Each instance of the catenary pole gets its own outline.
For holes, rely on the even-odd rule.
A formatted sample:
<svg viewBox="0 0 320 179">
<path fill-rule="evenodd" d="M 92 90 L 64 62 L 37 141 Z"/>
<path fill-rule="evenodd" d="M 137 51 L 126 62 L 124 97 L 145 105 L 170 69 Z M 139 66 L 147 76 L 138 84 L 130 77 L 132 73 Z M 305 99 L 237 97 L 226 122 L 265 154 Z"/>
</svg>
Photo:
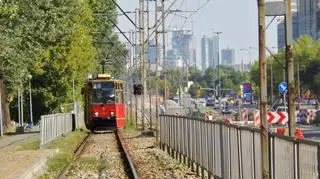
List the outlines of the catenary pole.
<svg viewBox="0 0 320 179">
<path fill-rule="evenodd" d="M 289 135 L 293 137 L 295 133 L 296 124 L 295 119 L 295 103 L 294 105 L 295 99 L 295 91 L 294 70 L 294 66 L 293 51 L 293 47 L 292 26 L 292 19 L 291 4 L 291 0 L 286 0 L 286 16 L 285 20 L 286 26 L 286 55 L 287 69 L 288 99 L 288 107 L 289 127 Z"/>
<path fill-rule="evenodd" d="M 261 132 L 261 147 L 262 161 L 261 159 L 262 165 L 262 178 L 265 179 L 269 179 L 269 155 L 268 134 L 267 112 L 267 66 L 265 50 L 266 45 L 265 44 L 265 0 L 257 0 L 258 4 L 258 18 L 259 40 L 259 52 L 260 86 L 260 112 L 261 126 L 260 124 Z"/>
<path fill-rule="evenodd" d="M 166 80 L 167 82 L 166 64 L 166 53 L 165 36 L 166 32 L 165 31 L 165 9 L 164 9 L 165 7 L 164 0 L 160 1 L 162 2 L 162 10 L 161 8 L 162 12 L 162 33 L 163 41 L 162 39 L 163 47 L 162 51 L 163 55 L 162 54 L 163 58 L 163 64 L 164 80 L 164 101 L 167 100 L 167 84 Z M 166 106 L 166 103 L 165 104 Z"/>
<path fill-rule="evenodd" d="M 145 128 L 145 110 L 145 106 L 144 99 L 146 95 L 146 81 L 145 76 L 146 78 L 145 58 L 145 36 L 144 17 L 144 0 L 139 0 L 140 2 L 140 14 L 139 12 L 140 20 L 140 36 L 141 46 L 141 50 L 140 54 L 141 60 L 140 65 L 141 63 L 141 80 L 143 87 L 143 91 L 141 97 L 141 110 L 142 126 L 142 130 L 146 129 Z"/>
<path fill-rule="evenodd" d="M 158 26 L 157 21 L 158 17 L 158 13 L 157 8 L 158 10 L 157 0 L 155 0 L 155 32 L 155 41 L 156 59 L 156 91 L 156 121 L 155 125 L 156 131 L 156 141 L 158 144 L 158 139 L 159 135 L 158 131 L 159 115 L 158 100 L 159 92 L 158 75 L 158 70 L 159 56 L 158 39 Z"/>
<path fill-rule="evenodd" d="M 150 32 L 149 34 L 150 28 L 149 30 L 150 22 L 150 16 L 149 1 L 151 0 L 147 0 L 147 46 L 148 68 L 148 86 L 149 102 L 149 115 L 150 125 L 150 129 L 152 129 L 152 104 L 151 106 L 152 101 L 151 96 L 152 98 L 151 89 L 151 83 L 150 85 L 151 79 L 151 68 L 150 45 Z"/>
</svg>

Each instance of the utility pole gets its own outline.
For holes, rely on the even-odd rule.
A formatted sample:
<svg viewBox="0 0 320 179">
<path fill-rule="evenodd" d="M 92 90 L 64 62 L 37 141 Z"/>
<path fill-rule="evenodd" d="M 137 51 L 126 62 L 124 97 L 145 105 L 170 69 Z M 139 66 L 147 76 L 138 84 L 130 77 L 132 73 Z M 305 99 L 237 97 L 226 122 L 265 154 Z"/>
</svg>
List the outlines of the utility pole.
<svg viewBox="0 0 320 179">
<path fill-rule="evenodd" d="M 4 119 L 3 110 L 2 111 L 3 107 L 1 107 L 5 105 L 3 104 L 2 103 L 2 98 L 4 91 L 2 91 L 3 87 L 3 77 L 1 71 L 0 73 L 0 136 L 3 136 L 3 123 Z"/>
<path fill-rule="evenodd" d="M 20 103 L 21 101 L 21 106 L 20 110 L 21 108 L 21 114 L 20 112 L 21 116 L 21 125 L 23 128 L 24 122 L 24 104 L 23 93 L 23 89 L 22 82 L 20 82 L 20 89 L 22 89 L 20 95 L 21 99 Z"/>
<path fill-rule="evenodd" d="M 136 49 L 137 51 L 138 38 L 137 33 L 138 35 L 138 30 L 141 30 L 136 26 L 135 25 L 134 36 L 135 40 L 133 41 L 135 41 L 135 45 L 134 49 L 136 62 L 133 61 L 134 65 L 135 69 L 134 67 L 135 70 L 138 69 L 138 63 L 139 57 L 141 53 L 142 52 L 139 52 L 139 56 L 138 57 L 137 53 Z M 138 104 L 137 95 L 135 95 L 135 116 L 136 128 L 138 128 Z M 139 9 L 137 7 L 135 10 L 136 14 L 135 12 L 135 24 L 137 24 L 138 22 L 136 21 L 139 21 L 139 27 L 140 27 Z M 139 80 L 137 79 L 134 81 L 136 82 Z M 139 48 L 140 46 L 140 41 L 139 43 Z"/>
<path fill-rule="evenodd" d="M 131 78 L 129 87 L 130 99 L 130 123 L 132 127 L 133 125 L 133 86 L 134 82 L 133 71 L 134 67 L 135 51 L 135 47 L 136 43 L 134 39 L 134 30 L 130 30 L 130 40 L 132 39 L 134 43 L 132 47 L 131 45 L 131 58 L 130 63 L 129 74 Z"/>
<path fill-rule="evenodd" d="M 31 128 L 33 127 L 33 112 L 32 107 L 33 109 L 32 104 L 32 94 L 31 83 L 32 77 L 33 76 L 29 75 L 30 80 L 29 81 L 29 103 L 30 107 L 29 105 L 30 112 L 30 116 Z M 74 77 L 73 80 L 73 97 L 74 105 L 75 107 L 75 102 L 74 87 Z M 75 110 L 74 112 L 76 112 Z"/>
<path fill-rule="evenodd" d="M 167 80 L 166 63 L 166 53 L 165 36 L 165 12 L 164 7 L 165 9 L 164 0 L 161 0 L 162 4 L 162 31 L 163 43 L 162 41 L 163 45 L 163 64 L 164 80 L 164 101 L 168 100 L 167 99 Z M 166 103 L 164 103 L 165 105 L 166 108 Z"/>
<path fill-rule="evenodd" d="M 301 99 L 301 93 L 300 78 L 300 64 L 298 61 L 297 66 L 297 79 L 298 77 L 297 81 L 298 89 L 297 87 L 298 92 L 299 102 L 299 111 L 301 107 L 300 97 Z"/>
<path fill-rule="evenodd" d="M 288 107 L 289 127 L 289 133 L 291 137 L 294 137 L 296 127 L 295 114 L 295 103 L 294 105 L 295 97 L 295 91 L 294 70 L 294 66 L 293 51 L 293 47 L 292 26 L 292 19 L 291 4 L 291 0 L 286 0 L 286 15 L 285 19 L 286 29 L 286 55 L 287 69 L 288 99 Z"/>
<path fill-rule="evenodd" d="M 219 99 L 221 94 L 220 93 L 221 82 L 220 84 L 220 37 L 219 35 L 223 32 L 212 32 L 217 35 L 218 39 L 218 54 L 217 52 L 218 63 L 217 68 L 218 66 L 218 89 L 217 87 L 218 95 Z"/>
<path fill-rule="evenodd" d="M 159 92 L 158 75 L 158 69 L 159 57 L 158 40 L 158 26 L 157 22 L 158 16 L 158 10 L 157 1 L 159 0 L 155 0 L 155 38 L 156 56 L 156 121 L 155 125 L 156 131 L 156 143 L 158 143 L 159 137 L 158 128 L 159 118 L 158 101 Z"/>
<path fill-rule="evenodd" d="M 260 80 L 260 112 L 261 126 L 260 124 L 261 132 L 261 148 L 262 158 L 261 163 L 262 161 L 262 178 L 265 179 L 269 179 L 270 172 L 269 171 L 269 154 L 268 133 L 267 110 L 267 66 L 265 50 L 266 47 L 265 42 L 265 13 L 266 9 L 265 4 L 265 0 L 257 0 L 258 6 L 258 18 L 259 40 L 259 58 Z"/>
<path fill-rule="evenodd" d="M 144 98 L 146 95 L 146 81 L 145 76 L 146 78 L 145 58 L 145 47 L 146 47 L 145 42 L 145 38 L 144 15 L 144 0 L 139 0 L 140 6 L 139 10 L 140 10 L 139 14 L 140 18 L 140 34 L 141 48 L 140 54 L 141 60 L 140 65 L 141 63 L 141 80 L 143 87 L 143 92 L 141 96 L 141 108 L 142 126 L 142 130 L 146 129 L 145 128 L 144 118 L 145 116 L 145 109 Z"/>
<path fill-rule="evenodd" d="M 270 66 L 270 90 L 271 100 L 271 104 L 273 104 L 273 63 L 271 63 Z"/>
<path fill-rule="evenodd" d="M 150 19 L 149 2 L 151 0 L 147 0 L 147 46 L 148 52 L 147 50 L 148 56 L 148 84 L 149 100 L 149 111 L 150 125 L 150 129 L 152 129 L 152 108 L 151 102 L 152 104 L 151 96 L 152 98 L 151 91 L 151 83 L 150 85 L 151 79 L 151 67 L 150 50 L 150 35 L 149 31 L 150 31 L 149 27 Z"/>
</svg>

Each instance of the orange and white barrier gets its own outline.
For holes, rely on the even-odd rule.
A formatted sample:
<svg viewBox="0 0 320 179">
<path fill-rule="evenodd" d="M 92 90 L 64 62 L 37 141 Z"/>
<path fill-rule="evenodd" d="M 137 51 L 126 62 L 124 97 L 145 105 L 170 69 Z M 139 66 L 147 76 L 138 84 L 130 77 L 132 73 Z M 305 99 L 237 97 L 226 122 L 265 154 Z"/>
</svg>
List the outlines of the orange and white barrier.
<svg viewBox="0 0 320 179">
<path fill-rule="evenodd" d="M 248 113 L 248 109 L 244 108 L 241 110 L 242 120 L 245 121 L 246 125 L 248 123 L 248 119 L 249 117 Z"/>
<path fill-rule="evenodd" d="M 254 126 L 260 126 L 260 111 L 256 109 L 254 111 Z"/>
<path fill-rule="evenodd" d="M 309 109 L 307 110 L 308 112 L 308 116 L 307 117 L 309 121 L 311 120 L 315 120 L 316 119 L 316 115 L 317 111 L 316 109 Z"/>
<path fill-rule="evenodd" d="M 267 118 L 268 124 L 286 124 L 288 121 L 288 113 L 286 112 L 267 112 Z M 258 110 L 254 110 L 254 125 L 256 126 L 260 126 L 261 123 L 260 118 L 260 111 Z"/>
</svg>

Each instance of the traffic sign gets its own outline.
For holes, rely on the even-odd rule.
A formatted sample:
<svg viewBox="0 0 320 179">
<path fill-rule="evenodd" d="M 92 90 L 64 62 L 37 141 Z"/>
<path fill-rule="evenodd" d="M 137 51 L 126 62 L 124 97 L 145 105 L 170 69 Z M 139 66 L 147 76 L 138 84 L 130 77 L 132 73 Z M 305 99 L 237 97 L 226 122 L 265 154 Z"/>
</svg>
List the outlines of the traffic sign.
<svg viewBox="0 0 320 179">
<path fill-rule="evenodd" d="M 283 82 L 279 84 L 278 87 L 278 91 L 282 94 L 283 94 L 287 92 L 287 88 L 288 86 L 286 82 Z"/>
</svg>

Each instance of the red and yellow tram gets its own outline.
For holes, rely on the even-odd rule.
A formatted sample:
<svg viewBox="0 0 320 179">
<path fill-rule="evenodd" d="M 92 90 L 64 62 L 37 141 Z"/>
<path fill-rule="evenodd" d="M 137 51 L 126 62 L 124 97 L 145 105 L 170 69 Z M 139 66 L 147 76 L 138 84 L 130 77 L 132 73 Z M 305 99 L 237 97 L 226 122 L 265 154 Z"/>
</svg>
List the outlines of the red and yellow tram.
<svg viewBox="0 0 320 179">
<path fill-rule="evenodd" d="M 87 129 L 93 130 L 103 128 L 123 128 L 125 124 L 125 109 L 123 89 L 123 81 L 113 79 L 110 75 L 104 74 L 99 74 L 97 78 L 93 79 L 90 79 L 86 82 L 82 91 L 84 96 L 85 106 L 84 104 L 85 112 L 85 122 Z"/>
</svg>

